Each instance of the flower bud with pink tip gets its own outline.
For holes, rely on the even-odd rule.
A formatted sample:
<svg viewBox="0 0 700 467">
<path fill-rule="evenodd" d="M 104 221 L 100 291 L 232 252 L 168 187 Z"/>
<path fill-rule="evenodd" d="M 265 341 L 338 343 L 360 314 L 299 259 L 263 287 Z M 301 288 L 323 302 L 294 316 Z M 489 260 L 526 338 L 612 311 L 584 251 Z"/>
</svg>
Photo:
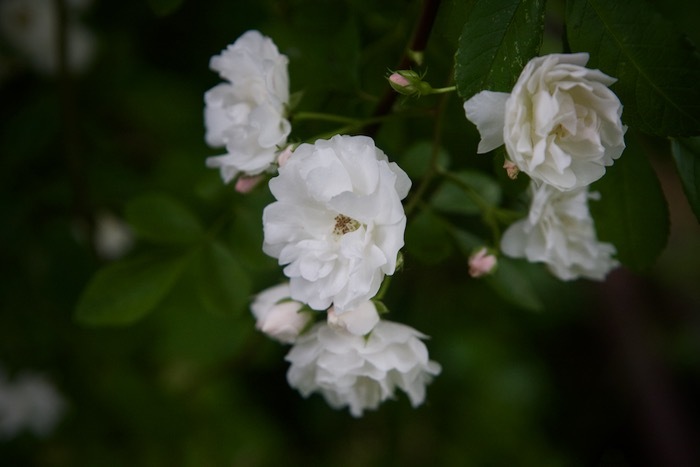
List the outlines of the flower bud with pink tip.
<svg viewBox="0 0 700 467">
<path fill-rule="evenodd" d="M 497 260 L 495 256 L 488 251 L 486 247 L 482 247 L 471 255 L 468 260 L 469 268 L 469 273 L 471 277 L 478 278 L 493 273 L 497 265 Z"/>
<path fill-rule="evenodd" d="M 263 175 L 258 175 L 254 176 L 240 176 L 237 180 L 235 185 L 235 189 L 238 193 L 245 194 L 249 193 L 266 177 Z"/>
<path fill-rule="evenodd" d="M 294 148 L 294 145 L 289 145 L 278 155 L 277 162 L 279 167 L 283 167 L 291 156 L 293 152 Z"/>
<path fill-rule="evenodd" d="M 429 83 L 423 81 L 423 76 L 412 70 L 399 70 L 394 72 L 387 78 L 391 87 L 397 92 L 403 95 L 414 97 L 418 97 L 432 93 L 432 88 Z"/>
<path fill-rule="evenodd" d="M 511 180 L 515 180 L 519 174 L 519 170 L 516 164 L 510 160 L 506 159 L 504 162 L 503 168 L 507 171 L 507 175 Z"/>
</svg>

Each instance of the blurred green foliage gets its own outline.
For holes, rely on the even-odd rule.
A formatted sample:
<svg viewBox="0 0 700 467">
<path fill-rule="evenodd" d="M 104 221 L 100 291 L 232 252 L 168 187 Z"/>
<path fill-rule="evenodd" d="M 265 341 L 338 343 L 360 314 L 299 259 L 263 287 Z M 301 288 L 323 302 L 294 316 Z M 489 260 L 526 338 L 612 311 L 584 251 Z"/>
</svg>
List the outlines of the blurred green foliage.
<svg viewBox="0 0 700 467">
<path fill-rule="evenodd" d="M 618 340 L 630 322 L 642 321 L 642 347 L 657 358 L 674 403 L 682 408 L 684 435 L 697 434 L 700 351 L 698 325 L 700 262 L 696 221 L 684 211 L 674 215 L 677 198 L 669 198 L 672 214 L 691 234 L 683 237 L 684 282 L 673 281 L 673 261 L 641 278 L 620 273 L 638 301 L 613 314 L 610 285 L 568 284 L 553 280 L 541 266 L 503 260 L 495 278 L 469 280 L 466 259 L 472 249 L 489 242 L 492 235 L 466 196 L 452 184 L 427 186 L 427 201 L 408 224 L 405 268 L 396 276 L 385 300 L 393 318 L 434 337 L 426 344 L 444 371 L 429 387 L 426 405 L 414 410 L 403 395 L 358 420 L 329 408 L 318 395 L 305 400 L 286 385 L 285 349 L 257 332 L 247 308 L 250 295 L 283 279 L 275 261 L 263 255 L 260 213 L 272 197 L 264 187 L 244 196 L 222 184 L 217 171 L 205 168 L 203 159 L 216 153 L 203 143 L 202 94 L 220 80 L 208 67 L 208 59 L 252 27 L 273 38 L 290 62 L 291 89 L 304 93 L 298 110 L 334 112 L 360 118 L 371 114 L 388 88 L 384 76 L 404 52 L 422 6 L 420 1 L 320 0 L 154 1 L 96 2 L 81 18 L 97 37 L 99 53 L 88 72 L 68 79 L 37 75 L 17 58 L 0 84 L 0 108 L 1 264 L 0 363 L 10 375 L 26 367 L 45 372 L 70 404 L 66 417 L 51 436 L 43 440 L 28 433 L 0 443 L 0 464 L 10 466 L 251 466 L 282 465 L 421 466 L 425 465 L 498 466 L 654 465 L 659 449 L 638 447 L 655 435 L 646 416 L 654 408 L 634 398 L 641 390 L 626 370 L 647 354 Z M 439 165 L 454 172 L 479 195 L 513 209 L 523 209 L 522 180 L 500 191 L 500 161 L 473 152 L 479 137 L 455 98 L 445 101 Z M 412 118 L 383 124 L 376 135 L 377 144 L 416 180 L 427 166 L 434 134 L 432 119 Z M 429 80 L 437 86 L 450 85 L 457 41 L 473 1 L 444 0 L 425 54 Z M 138 239 L 130 258 L 109 262 L 96 256 L 92 241 L 99 212 L 109 211 L 129 221 Z M 333 129 L 328 123 L 302 122 L 293 129 L 292 140 Z M 668 167 L 669 148 L 655 139 L 650 157 L 659 167 Z M 130 301 L 133 316 L 91 314 L 90 307 L 109 310 Z M 440 96 L 417 101 L 399 101 L 398 108 L 433 108 Z M 676 1 L 676 10 L 697 13 L 692 2 Z M 87 327 L 82 324 L 125 324 L 143 318 L 126 327 Z M 678 179 L 661 177 L 663 186 L 678 186 Z M 142 288 L 124 287 L 136 277 Z M 89 278 L 96 277 L 81 297 Z"/>
</svg>

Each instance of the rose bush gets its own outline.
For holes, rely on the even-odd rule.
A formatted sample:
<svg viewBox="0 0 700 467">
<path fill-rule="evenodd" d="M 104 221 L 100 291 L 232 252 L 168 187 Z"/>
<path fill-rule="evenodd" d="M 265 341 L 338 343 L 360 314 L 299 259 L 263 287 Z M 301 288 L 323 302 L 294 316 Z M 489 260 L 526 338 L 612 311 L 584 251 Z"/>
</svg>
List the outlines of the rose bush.
<svg viewBox="0 0 700 467">
<path fill-rule="evenodd" d="M 264 240 L 263 247 L 264 252 L 277 259 L 290 279 L 291 297 L 318 310 L 325 310 L 333 304 L 336 311 L 342 312 L 372 298 L 377 292 L 385 275 L 393 275 L 397 262 L 397 254 L 402 246 L 406 219 L 401 201 L 407 194 L 411 184 L 408 176 L 365 136 L 336 136 L 329 140 L 319 140 L 314 144 L 301 144 L 279 171 L 279 175 L 269 182 L 270 189 L 277 201 L 267 206 L 263 213 Z"/>
<path fill-rule="evenodd" d="M 531 182 L 530 193 L 532 198 L 528 217 L 511 225 L 505 232 L 501 241 L 501 249 L 507 255 L 513 257 L 523 257 L 532 262 L 544 262 L 555 276 L 563 280 L 571 280 L 581 277 L 598 280 L 603 280 L 609 271 L 619 265 L 612 257 L 616 251 L 612 244 L 599 242 L 588 206 L 589 193 L 586 187 L 568 191 L 561 191 L 549 185 Z"/>
<path fill-rule="evenodd" d="M 280 53 L 272 40 L 255 31 L 248 31 L 219 55 L 212 57 L 209 67 L 229 82 L 219 84 L 205 93 L 205 111 L 206 143 L 213 147 L 226 147 L 227 154 L 207 158 L 207 165 L 212 168 L 219 168 L 223 179 L 228 183 L 240 173 L 247 175 L 256 175 L 266 170 L 274 163 L 277 154 L 285 144 L 291 129 L 289 121 L 284 117 L 289 99 L 289 81 L 287 69 L 288 58 Z"/>
<path fill-rule="evenodd" d="M 511 93 L 483 91 L 464 102 L 466 117 L 475 124 L 481 135 L 478 152 L 487 152 L 504 144 L 509 158 L 519 169 L 534 179 L 551 185 L 561 190 L 569 190 L 586 186 L 603 176 L 606 166 L 611 166 L 625 149 L 624 134 L 627 128 L 621 123 L 622 106 L 618 98 L 609 88 L 616 80 L 599 71 L 586 68 L 588 53 L 554 54 L 532 59 L 523 70 Z"/>
<path fill-rule="evenodd" d="M 366 409 L 376 409 L 381 402 L 393 396 L 397 387 L 407 393 L 414 408 L 425 400 L 425 386 L 442 370 L 438 363 L 429 360 L 427 349 L 421 339 L 426 337 L 414 329 L 401 324 L 382 320 L 374 328 L 368 337 L 358 336 L 347 331 L 330 327 L 325 323 L 316 324 L 310 331 L 301 335 L 286 357 L 291 364 L 287 374 L 289 384 L 299 390 L 305 398 L 316 391 L 320 393 L 333 408 L 349 407 L 352 416 L 359 417 Z"/>
</svg>

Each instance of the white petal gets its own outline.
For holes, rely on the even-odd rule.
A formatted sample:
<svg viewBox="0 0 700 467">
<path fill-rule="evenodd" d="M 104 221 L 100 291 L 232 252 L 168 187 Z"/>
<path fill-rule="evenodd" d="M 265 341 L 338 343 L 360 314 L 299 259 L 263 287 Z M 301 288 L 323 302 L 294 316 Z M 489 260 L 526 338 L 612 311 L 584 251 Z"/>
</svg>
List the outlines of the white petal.
<svg viewBox="0 0 700 467">
<path fill-rule="evenodd" d="M 481 136 L 481 140 L 478 146 L 477 153 L 485 153 L 494 149 L 504 144 L 503 134 L 505 123 L 505 106 L 510 94 L 500 92 L 482 91 L 471 98 L 464 103 L 464 108 L 467 119 L 475 124 Z"/>
</svg>

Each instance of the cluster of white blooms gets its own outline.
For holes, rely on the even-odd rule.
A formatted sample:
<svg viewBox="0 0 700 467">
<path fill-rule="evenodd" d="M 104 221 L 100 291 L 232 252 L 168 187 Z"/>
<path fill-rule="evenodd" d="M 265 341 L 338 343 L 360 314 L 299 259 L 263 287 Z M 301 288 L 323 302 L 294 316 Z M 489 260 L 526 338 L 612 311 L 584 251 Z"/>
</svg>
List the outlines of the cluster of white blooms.
<svg viewBox="0 0 700 467">
<path fill-rule="evenodd" d="M 20 373 L 13 381 L 7 381 L 5 375 L 0 369 L 0 439 L 10 439 L 25 430 L 33 432 L 36 436 L 47 436 L 54 428 L 59 421 L 66 409 L 66 403 L 50 381 L 38 374 L 31 372 Z"/>
<path fill-rule="evenodd" d="M 515 257 L 524 257 L 533 262 L 544 262 L 557 277 L 567 280 L 583 277 L 602 280 L 608 272 L 619 264 L 611 258 L 616 252 L 612 244 L 599 242 L 588 207 L 588 185 L 604 176 L 606 166 L 610 166 L 623 153 L 626 128 L 621 122 L 622 106 L 618 98 L 609 88 L 616 80 L 599 71 L 586 68 L 589 54 L 555 54 L 534 58 L 526 65 L 511 93 L 482 91 L 464 103 L 466 117 L 475 124 L 481 135 L 478 152 L 484 153 L 505 144 L 508 159 L 505 166 L 513 177 L 517 169 L 530 176 L 532 201 L 528 218 L 512 225 L 503 236 L 501 247 L 505 254 Z"/>
<path fill-rule="evenodd" d="M 257 175 L 267 170 L 274 163 L 278 153 L 283 149 L 291 129 L 290 122 L 284 117 L 289 99 L 289 81 L 287 69 L 288 58 L 280 53 L 271 39 L 256 31 L 248 31 L 219 55 L 212 57 L 209 66 L 228 82 L 217 85 L 205 93 L 205 114 L 206 142 L 213 147 L 226 147 L 226 154 L 207 158 L 207 166 L 220 169 L 223 180 L 227 183 L 239 175 Z"/>
<path fill-rule="evenodd" d="M 406 223 L 402 202 L 412 185 L 408 176 L 379 149 L 370 137 L 337 135 L 328 140 L 319 139 L 313 144 L 285 147 L 291 128 L 285 116 L 289 95 L 286 56 L 280 55 L 273 42 L 256 31 L 248 31 L 221 54 L 212 58 L 211 67 L 230 82 L 217 85 L 205 94 L 206 141 L 213 146 L 225 146 L 228 154 L 207 159 L 207 165 L 220 168 L 225 183 L 239 176 L 236 189 L 245 193 L 262 180 L 259 175 L 277 164 L 279 174 L 270 180 L 269 187 L 276 200 L 263 210 L 264 252 L 277 259 L 289 281 L 261 292 L 250 304 L 257 328 L 279 342 L 293 345 L 286 359 L 291 362 L 287 381 L 305 396 L 318 391 L 334 408 L 349 407 L 352 415 L 359 416 L 367 409 L 375 409 L 381 401 L 393 396 L 397 388 L 406 392 L 415 407 L 424 401 L 426 384 L 440 372 L 440 365 L 429 360 L 422 334 L 407 326 L 381 320 L 374 301 L 385 277 L 396 271 Z M 325 316 L 325 322 L 313 325 L 316 316 Z"/>
</svg>

